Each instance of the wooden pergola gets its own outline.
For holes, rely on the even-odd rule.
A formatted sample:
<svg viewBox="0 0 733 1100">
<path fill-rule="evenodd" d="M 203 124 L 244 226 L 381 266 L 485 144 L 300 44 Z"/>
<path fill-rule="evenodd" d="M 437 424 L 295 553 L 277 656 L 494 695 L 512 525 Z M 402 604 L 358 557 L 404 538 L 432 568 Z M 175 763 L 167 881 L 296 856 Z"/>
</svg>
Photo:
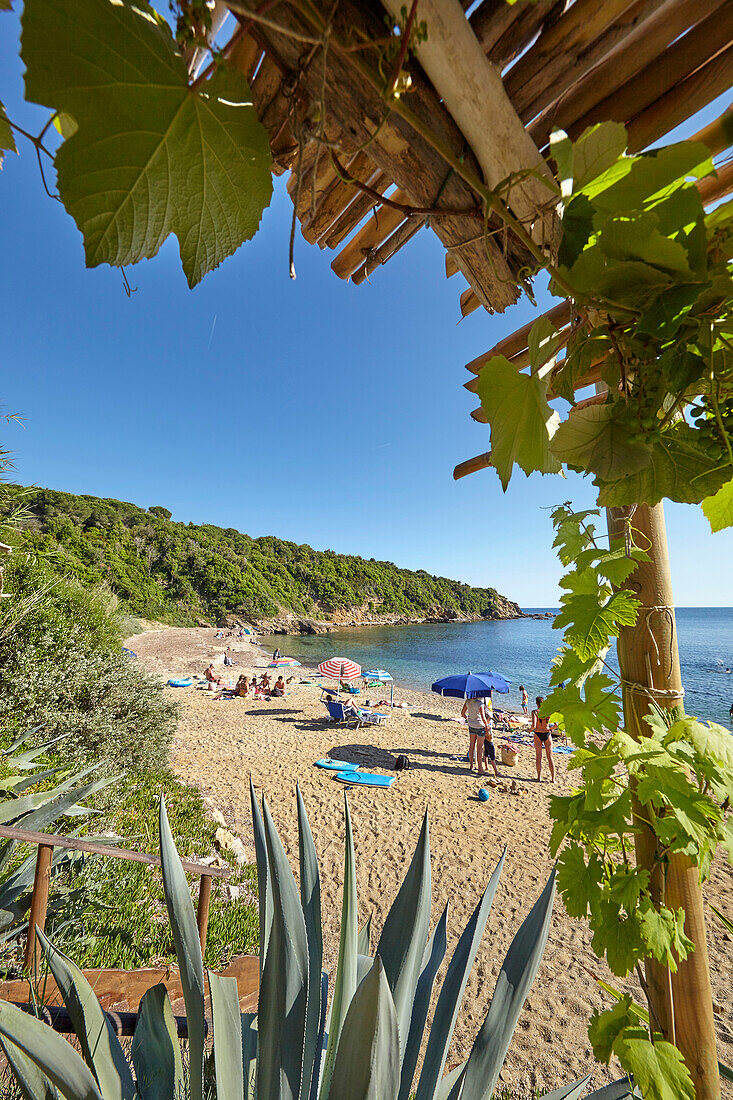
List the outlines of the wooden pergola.
<svg viewBox="0 0 733 1100">
<path fill-rule="evenodd" d="M 303 238 L 334 254 L 330 264 L 337 276 L 361 285 L 426 227 L 444 244 L 446 276 L 464 276 L 459 308 L 464 316 L 481 307 L 499 313 L 518 300 L 527 275 L 544 256 L 554 257 L 560 235 L 556 184 L 548 157 L 550 133 L 557 126 L 576 139 L 590 124 L 611 119 L 626 124 L 630 151 L 643 151 L 728 90 L 733 70 L 733 2 L 725 0 L 523 0 L 293 0 L 216 0 L 212 31 L 217 36 L 231 10 L 234 30 L 223 51 L 251 83 L 254 106 L 269 135 L 275 175 L 289 173 L 287 186 Z M 699 1100 L 720 1097 L 702 898 L 693 861 L 672 857 L 667 880 L 667 905 L 686 909 L 686 929 L 697 947 L 674 975 L 650 962 L 647 978 L 656 1021 L 683 1051 Z M 624 684 L 680 703 L 682 691 L 662 507 L 638 506 L 633 521 L 650 546 L 649 560 L 638 568 L 632 581 L 642 606 L 666 613 L 655 626 L 654 646 L 671 656 L 668 669 L 652 678 L 649 644 L 642 627 L 622 630 L 618 649 Z M 465 388 L 474 392 L 479 371 L 493 354 L 504 354 L 521 369 L 529 366 L 527 325 L 467 365 L 472 376 Z M 698 185 L 706 205 L 733 191 L 733 162 Z M 731 109 L 724 124 L 696 134 L 718 155 L 731 144 Z M 547 314 L 568 340 L 573 322 L 570 304 L 564 301 Z M 639 737 L 645 733 L 625 685 L 623 691 L 627 730 Z M 644 867 L 654 864 L 653 836 L 637 844 L 637 859 Z M 488 452 L 457 466 L 456 477 L 491 464 Z M 600 362 L 575 384 L 577 391 L 600 381 Z M 616 539 L 627 516 L 609 515 L 609 534 Z M 205 79 L 204 57 L 189 57 L 191 73 Z M 485 424 L 480 408 L 471 415 Z"/>
</svg>

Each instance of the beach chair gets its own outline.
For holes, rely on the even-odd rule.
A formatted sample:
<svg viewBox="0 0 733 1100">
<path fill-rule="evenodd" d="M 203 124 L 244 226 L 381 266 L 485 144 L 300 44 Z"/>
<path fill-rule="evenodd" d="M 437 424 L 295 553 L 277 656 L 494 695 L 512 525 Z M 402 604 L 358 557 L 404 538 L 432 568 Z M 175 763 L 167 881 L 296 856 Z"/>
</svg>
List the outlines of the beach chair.
<svg viewBox="0 0 733 1100">
<path fill-rule="evenodd" d="M 346 708 L 344 703 L 335 701 L 329 702 L 322 700 L 328 711 L 331 721 L 341 724 L 358 728 L 362 725 L 361 717 L 350 713 L 346 714 Z"/>
<path fill-rule="evenodd" d="M 360 693 L 361 689 L 359 687 L 353 686 L 347 682 L 341 681 L 341 691 L 351 695 L 355 695 Z"/>
</svg>

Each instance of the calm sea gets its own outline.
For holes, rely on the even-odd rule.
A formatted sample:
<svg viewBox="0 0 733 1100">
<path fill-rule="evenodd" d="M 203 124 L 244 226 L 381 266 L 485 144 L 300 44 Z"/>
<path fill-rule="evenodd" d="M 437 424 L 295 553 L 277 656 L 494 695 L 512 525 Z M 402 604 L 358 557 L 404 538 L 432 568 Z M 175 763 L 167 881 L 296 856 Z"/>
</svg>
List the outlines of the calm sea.
<svg viewBox="0 0 733 1100">
<path fill-rule="evenodd" d="M 519 707 L 518 685 L 524 683 L 531 697 L 547 691 L 549 666 L 561 640 L 560 632 L 553 629 L 552 620 L 517 620 L 379 627 L 349 628 L 326 635 L 265 638 L 266 647 L 278 645 L 283 652 L 312 666 L 332 655 L 346 656 L 367 669 L 377 667 L 390 671 L 396 684 L 428 691 L 433 680 L 458 671 L 498 671 L 513 683 L 507 704 Z M 733 668 L 733 608 L 677 608 L 677 620 L 687 712 L 729 726 L 729 710 L 733 701 L 733 674 L 725 674 L 726 667 Z M 526 608 L 531 613 L 556 609 Z"/>
</svg>

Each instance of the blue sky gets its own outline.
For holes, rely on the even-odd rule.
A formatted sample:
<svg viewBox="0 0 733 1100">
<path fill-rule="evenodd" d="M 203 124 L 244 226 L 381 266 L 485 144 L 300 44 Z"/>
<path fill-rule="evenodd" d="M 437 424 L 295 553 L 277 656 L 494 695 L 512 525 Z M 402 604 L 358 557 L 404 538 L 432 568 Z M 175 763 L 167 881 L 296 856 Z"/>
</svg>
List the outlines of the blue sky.
<svg viewBox="0 0 733 1100">
<path fill-rule="evenodd" d="M 61 206 L 44 195 L 32 147 L 19 139 L 20 157 L 8 155 L 0 179 L 2 199 L 0 292 L 6 317 L 0 405 L 24 421 L 3 425 L 0 444 L 14 452 L 16 481 L 165 507 L 180 521 L 208 522 L 375 558 L 494 587 L 527 607 L 554 604 L 560 570 L 553 554 L 549 508 L 565 499 L 587 508 L 595 499 L 589 481 L 516 474 L 505 496 L 493 470 L 452 481 L 454 464 L 488 448 L 488 430 L 468 418 L 476 398 L 463 389 L 464 364 L 530 318 L 534 312 L 526 301 L 496 317 L 479 310 L 461 322 L 458 301 L 462 278 L 444 279 L 444 252 L 433 233 L 423 230 L 398 256 L 360 288 L 340 281 L 330 269 L 331 253 L 306 244 L 298 233 L 295 282 L 288 279 L 288 238 L 291 206 L 281 179 L 257 237 L 189 292 L 172 237 L 157 257 L 128 271 L 135 293 L 127 299 L 118 270 L 85 268 L 80 234 Z M 733 604 L 723 562 L 732 558 L 733 532 L 712 535 L 698 507 L 666 506 L 676 599 L 680 605 Z M 3 16 L 0 97 L 14 120 L 38 132 L 48 114 L 24 103 L 14 16 Z M 721 101 L 705 113 L 711 118 L 726 105 Z"/>
</svg>

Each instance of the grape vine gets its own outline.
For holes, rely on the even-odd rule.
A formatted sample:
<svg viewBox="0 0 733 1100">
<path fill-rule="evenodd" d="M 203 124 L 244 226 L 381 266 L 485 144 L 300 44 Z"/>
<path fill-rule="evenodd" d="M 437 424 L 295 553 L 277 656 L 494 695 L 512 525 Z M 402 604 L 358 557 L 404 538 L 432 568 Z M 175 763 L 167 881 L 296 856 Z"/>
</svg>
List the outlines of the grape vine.
<svg viewBox="0 0 733 1100">
<path fill-rule="evenodd" d="M 589 920 L 594 951 L 618 977 L 635 972 L 645 988 L 642 964 L 651 958 L 674 972 L 693 946 L 685 931 L 685 912 L 665 904 L 665 881 L 670 855 L 682 851 L 698 865 L 701 881 L 707 878 L 715 850 L 722 844 L 733 863 L 733 739 L 724 727 L 653 706 L 647 719 L 648 736 L 636 741 L 621 726 L 618 678 L 606 660 L 613 638 L 636 621 L 640 603 L 626 585 L 646 553 L 629 525 L 625 547 L 610 549 L 601 546 L 592 521 L 597 511 L 574 513 L 567 503 L 553 511 L 558 555 L 564 566 L 562 608 L 553 625 L 564 630 L 564 639 L 551 673 L 552 690 L 541 711 L 563 728 L 576 748 L 569 767 L 582 773 L 582 782 L 570 795 L 551 798 L 551 852 L 558 857 L 558 886 L 569 916 Z M 607 1063 L 613 1054 L 638 1083 L 645 1098 L 672 1100 L 695 1095 L 690 1075 L 677 1048 L 661 1037 L 659 1024 L 652 1019 L 647 1033 L 628 995 L 607 1011 L 593 1016 L 588 1032 L 596 1057 Z M 650 825 L 656 840 L 653 871 L 634 862 L 635 842 L 644 824 Z"/>
</svg>

